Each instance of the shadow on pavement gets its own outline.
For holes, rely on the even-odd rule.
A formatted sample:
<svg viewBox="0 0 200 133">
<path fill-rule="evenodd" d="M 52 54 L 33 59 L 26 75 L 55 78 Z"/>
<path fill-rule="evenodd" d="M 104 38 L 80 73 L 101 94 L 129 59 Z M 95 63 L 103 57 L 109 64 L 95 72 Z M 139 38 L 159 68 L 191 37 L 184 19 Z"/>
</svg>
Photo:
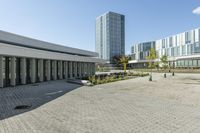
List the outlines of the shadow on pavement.
<svg viewBox="0 0 200 133">
<path fill-rule="evenodd" d="M 71 91 L 80 87 L 82 86 L 80 85 L 67 83 L 67 82 L 63 80 L 58 80 L 60 81 L 52 81 L 40 83 L 25 85 L 18 86 L 14 87 L 9 87 L 1 89 L 0 90 L 0 120 L 2 120 L 25 112 L 30 111 L 39 107 Z M 15 107 L 20 105 L 24 106 L 30 106 L 30 107 L 26 109 L 15 109 Z"/>
</svg>

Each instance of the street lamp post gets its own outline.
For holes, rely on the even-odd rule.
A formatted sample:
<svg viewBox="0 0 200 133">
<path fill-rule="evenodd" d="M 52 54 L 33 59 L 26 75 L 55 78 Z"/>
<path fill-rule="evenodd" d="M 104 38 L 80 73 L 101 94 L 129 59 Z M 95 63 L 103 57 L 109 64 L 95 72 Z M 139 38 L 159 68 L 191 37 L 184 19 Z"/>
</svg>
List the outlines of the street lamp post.
<svg viewBox="0 0 200 133">
<path fill-rule="evenodd" d="M 172 76 L 176 75 L 174 73 L 175 63 L 174 62 L 175 60 L 173 58 L 173 69 Z"/>
</svg>

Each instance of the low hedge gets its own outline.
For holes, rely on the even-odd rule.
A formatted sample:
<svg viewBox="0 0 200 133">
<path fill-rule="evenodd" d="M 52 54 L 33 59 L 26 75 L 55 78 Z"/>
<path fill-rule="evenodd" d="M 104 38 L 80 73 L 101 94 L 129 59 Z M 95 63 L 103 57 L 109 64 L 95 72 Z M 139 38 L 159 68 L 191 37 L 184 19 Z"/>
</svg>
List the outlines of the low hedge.
<svg viewBox="0 0 200 133">
<path fill-rule="evenodd" d="M 103 76 L 105 77 L 95 75 L 88 77 L 88 79 L 91 83 L 93 85 L 103 84 L 122 80 L 130 79 L 134 77 L 142 77 L 150 75 L 147 73 L 129 73 L 127 74 L 123 74 L 125 75 L 120 74 L 116 75 L 115 74 L 109 75 Z"/>
<path fill-rule="evenodd" d="M 141 77 L 148 76 L 150 74 L 148 73 L 129 73 L 128 76 L 137 76 Z"/>
</svg>

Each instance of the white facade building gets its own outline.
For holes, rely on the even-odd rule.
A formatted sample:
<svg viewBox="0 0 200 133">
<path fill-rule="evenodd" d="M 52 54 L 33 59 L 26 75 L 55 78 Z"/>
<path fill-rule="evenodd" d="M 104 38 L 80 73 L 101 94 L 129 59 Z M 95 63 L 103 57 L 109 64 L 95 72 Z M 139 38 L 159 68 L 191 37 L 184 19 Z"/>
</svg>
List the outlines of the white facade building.
<svg viewBox="0 0 200 133">
<path fill-rule="evenodd" d="M 104 63 L 103 60 L 97 58 L 98 54 L 94 52 L 67 47 L 55 44 L 37 40 L 6 32 L 0 30 L 0 87 L 13 86 L 20 84 L 24 84 L 40 82 L 52 80 L 74 78 L 80 78 L 91 75 L 95 74 L 95 63 Z"/>
<path fill-rule="evenodd" d="M 192 30 L 188 31 L 178 34 L 161 39 L 154 41 L 155 43 L 155 49 L 159 58 L 157 60 L 163 55 L 167 55 L 168 56 L 169 64 L 170 66 L 175 67 L 182 67 L 186 68 L 190 67 L 194 68 L 195 67 L 200 67 L 200 28 L 199 28 Z M 147 60 L 143 59 L 143 60 L 133 58 L 133 60 L 128 63 L 130 63 L 132 67 L 138 67 L 146 66 Z M 131 53 L 134 54 L 144 52 L 142 51 L 136 51 Z"/>
</svg>

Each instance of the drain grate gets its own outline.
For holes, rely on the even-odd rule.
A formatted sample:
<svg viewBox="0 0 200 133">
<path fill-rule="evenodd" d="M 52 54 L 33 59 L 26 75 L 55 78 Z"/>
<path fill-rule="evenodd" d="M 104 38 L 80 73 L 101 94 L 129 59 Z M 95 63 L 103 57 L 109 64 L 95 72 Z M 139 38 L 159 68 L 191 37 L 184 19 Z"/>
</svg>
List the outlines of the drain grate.
<svg viewBox="0 0 200 133">
<path fill-rule="evenodd" d="M 23 109 L 27 109 L 31 108 L 32 105 L 19 105 L 14 108 L 16 110 Z"/>
</svg>

